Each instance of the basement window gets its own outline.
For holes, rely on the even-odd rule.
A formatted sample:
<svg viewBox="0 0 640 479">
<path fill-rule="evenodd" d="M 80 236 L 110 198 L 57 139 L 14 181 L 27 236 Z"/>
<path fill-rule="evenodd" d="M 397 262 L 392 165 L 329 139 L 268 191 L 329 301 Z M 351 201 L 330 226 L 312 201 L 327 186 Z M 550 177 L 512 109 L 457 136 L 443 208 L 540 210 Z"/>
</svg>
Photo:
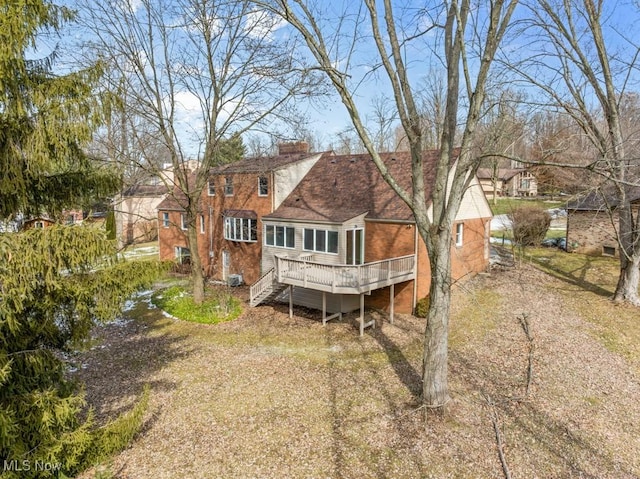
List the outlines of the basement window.
<svg viewBox="0 0 640 479">
<path fill-rule="evenodd" d="M 603 245 L 602 250 L 602 254 L 608 256 L 615 256 L 616 254 L 616 247 L 614 246 Z"/>
</svg>

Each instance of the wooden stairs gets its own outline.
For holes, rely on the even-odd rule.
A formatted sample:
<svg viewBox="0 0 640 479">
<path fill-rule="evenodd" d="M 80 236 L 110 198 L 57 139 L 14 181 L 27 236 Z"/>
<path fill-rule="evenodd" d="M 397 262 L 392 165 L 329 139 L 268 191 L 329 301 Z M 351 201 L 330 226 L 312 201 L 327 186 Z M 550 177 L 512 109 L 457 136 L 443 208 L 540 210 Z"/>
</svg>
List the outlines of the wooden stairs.
<svg viewBox="0 0 640 479">
<path fill-rule="evenodd" d="M 275 269 L 273 268 L 268 271 L 250 287 L 250 299 L 249 303 L 252 308 L 262 303 L 274 300 L 279 295 L 288 287 L 288 285 L 277 282 L 276 279 Z"/>
</svg>

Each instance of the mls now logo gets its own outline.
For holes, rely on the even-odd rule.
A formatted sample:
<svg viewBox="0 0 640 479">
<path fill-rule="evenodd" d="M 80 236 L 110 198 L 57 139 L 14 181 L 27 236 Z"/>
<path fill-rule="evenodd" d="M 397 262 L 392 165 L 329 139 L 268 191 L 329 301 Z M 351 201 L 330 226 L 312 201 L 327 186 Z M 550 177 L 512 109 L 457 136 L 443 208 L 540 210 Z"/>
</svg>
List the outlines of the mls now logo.
<svg viewBox="0 0 640 479">
<path fill-rule="evenodd" d="M 3 460 L 3 471 L 13 471 L 17 472 L 24 471 L 55 471 L 60 470 L 62 464 L 58 463 L 54 463 L 36 460 L 37 461 L 23 460 L 22 461 L 16 460 Z"/>
</svg>

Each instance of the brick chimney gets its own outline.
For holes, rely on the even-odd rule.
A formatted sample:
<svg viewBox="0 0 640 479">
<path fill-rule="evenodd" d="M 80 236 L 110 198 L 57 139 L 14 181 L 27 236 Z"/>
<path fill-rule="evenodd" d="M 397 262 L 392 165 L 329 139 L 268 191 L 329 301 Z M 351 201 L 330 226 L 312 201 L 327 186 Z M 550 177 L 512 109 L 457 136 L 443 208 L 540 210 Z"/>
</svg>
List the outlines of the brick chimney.
<svg viewBox="0 0 640 479">
<path fill-rule="evenodd" d="M 295 142 L 280 143 L 278 146 L 278 155 L 305 154 L 309 153 L 309 147 L 308 143 L 303 141 Z"/>
</svg>

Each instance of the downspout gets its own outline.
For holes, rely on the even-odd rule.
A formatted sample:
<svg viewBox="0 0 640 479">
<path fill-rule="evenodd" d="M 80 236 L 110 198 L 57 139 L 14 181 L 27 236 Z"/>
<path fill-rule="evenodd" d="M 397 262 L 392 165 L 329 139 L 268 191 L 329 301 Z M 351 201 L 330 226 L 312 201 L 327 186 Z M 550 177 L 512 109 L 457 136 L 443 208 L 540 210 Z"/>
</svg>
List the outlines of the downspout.
<svg viewBox="0 0 640 479">
<path fill-rule="evenodd" d="M 214 230 L 213 217 L 213 209 L 210 205 L 208 210 L 209 220 L 209 260 L 208 258 L 209 266 L 209 275 L 213 274 L 214 253 L 213 248 L 213 234 Z"/>
<path fill-rule="evenodd" d="M 418 225 L 414 224 L 414 241 L 415 263 L 415 275 L 413 293 L 413 299 L 412 312 L 414 312 L 418 301 L 417 296 L 418 281 L 419 249 L 418 245 L 419 238 L 417 226 Z"/>
</svg>

